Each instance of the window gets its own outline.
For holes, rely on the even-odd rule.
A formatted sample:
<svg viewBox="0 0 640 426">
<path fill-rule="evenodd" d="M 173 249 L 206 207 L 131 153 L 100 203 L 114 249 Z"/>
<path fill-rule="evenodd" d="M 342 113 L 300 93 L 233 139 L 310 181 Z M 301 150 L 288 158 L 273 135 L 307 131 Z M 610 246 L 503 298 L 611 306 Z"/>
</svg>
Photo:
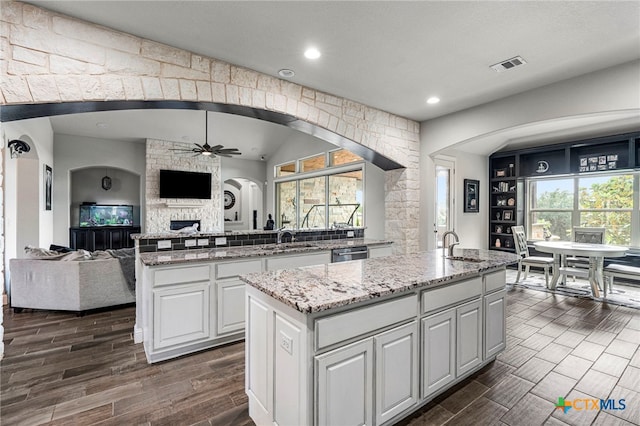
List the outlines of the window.
<svg viewBox="0 0 640 426">
<path fill-rule="evenodd" d="M 325 164 L 326 154 L 316 156 L 300 160 L 300 172 L 307 172 L 316 170 L 320 170 L 325 168 Z"/>
<path fill-rule="evenodd" d="M 329 210 L 329 224 L 338 226 L 343 225 L 361 226 L 363 222 L 363 214 L 362 210 L 363 198 L 363 170 L 357 170 L 355 171 L 328 176 L 329 200 L 328 204 Z"/>
<path fill-rule="evenodd" d="M 340 150 L 329 152 L 330 160 L 330 165 L 335 166 L 353 163 L 354 162 L 363 161 L 363 159 L 359 156 L 350 152 L 350 151 L 344 149 L 340 149 Z"/>
<path fill-rule="evenodd" d="M 364 161 L 358 156 L 341 149 L 298 160 L 300 172 L 287 174 L 286 170 L 291 170 L 295 162 L 276 167 L 275 191 L 276 197 L 276 227 L 285 226 L 289 228 L 324 228 L 350 226 L 364 226 L 363 194 L 364 190 Z M 333 166 L 327 167 L 325 159 Z"/>
<path fill-rule="evenodd" d="M 281 165 L 275 167 L 275 176 L 277 177 L 288 176 L 296 173 L 296 171 L 295 162 L 285 164 Z"/>
<path fill-rule="evenodd" d="M 625 246 L 640 246 L 639 200 L 637 187 L 640 174 L 619 173 L 615 174 L 549 179 L 529 179 L 527 209 L 529 238 L 533 240 L 543 239 L 546 230 L 550 233 L 552 239 L 563 240 L 572 240 L 572 227 L 606 227 L 606 243 Z"/>
<path fill-rule="evenodd" d="M 544 238 L 544 233 L 549 232 L 556 239 L 569 241 L 571 238 L 572 226 L 572 217 L 574 202 L 574 186 L 573 179 L 547 179 L 543 180 L 531 180 L 529 186 L 529 222 L 528 237 L 533 240 L 540 240 Z"/>
</svg>

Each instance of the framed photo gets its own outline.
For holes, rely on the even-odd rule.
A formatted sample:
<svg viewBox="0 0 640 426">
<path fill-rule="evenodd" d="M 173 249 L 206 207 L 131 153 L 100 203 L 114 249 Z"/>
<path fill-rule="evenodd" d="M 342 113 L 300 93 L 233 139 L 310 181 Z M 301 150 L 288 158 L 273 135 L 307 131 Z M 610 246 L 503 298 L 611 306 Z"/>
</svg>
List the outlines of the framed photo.
<svg viewBox="0 0 640 426">
<path fill-rule="evenodd" d="M 495 177 L 506 177 L 506 169 L 495 169 Z"/>
<path fill-rule="evenodd" d="M 52 168 L 45 164 L 44 167 L 44 198 L 45 210 L 52 211 Z"/>
<path fill-rule="evenodd" d="M 479 180 L 464 179 L 464 195 L 465 197 L 464 212 L 479 213 Z"/>
<path fill-rule="evenodd" d="M 503 213 L 503 220 L 508 221 L 512 220 L 512 211 L 510 210 L 505 210 Z"/>
</svg>

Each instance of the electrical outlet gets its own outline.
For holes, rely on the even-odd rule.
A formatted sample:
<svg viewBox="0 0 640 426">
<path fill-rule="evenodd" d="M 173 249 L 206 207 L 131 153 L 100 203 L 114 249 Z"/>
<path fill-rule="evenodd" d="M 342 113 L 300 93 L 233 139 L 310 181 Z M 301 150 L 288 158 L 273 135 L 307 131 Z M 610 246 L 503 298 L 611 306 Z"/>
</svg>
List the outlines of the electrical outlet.
<svg viewBox="0 0 640 426">
<path fill-rule="evenodd" d="M 197 240 L 195 239 L 187 239 L 189 240 L 185 240 L 185 247 L 195 247 L 197 243 Z"/>
<path fill-rule="evenodd" d="M 350 237 L 354 237 L 354 231 L 347 231 L 347 237 L 352 238 Z"/>
<path fill-rule="evenodd" d="M 200 246 L 207 246 L 209 244 L 209 240 L 206 238 L 204 239 L 198 239 L 197 241 L 197 245 Z"/>
<path fill-rule="evenodd" d="M 160 249 L 171 249 L 171 240 L 161 240 L 157 241 L 157 248 Z"/>
<path fill-rule="evenodd" d="M 281 340 L 280 345 L 284 350 L 290 354 L 293 354 L 293 342 L 292 338 L 291 338 L 281 331 L 280 334 Z"/>
<path fill-rule="evenodd" d="M 227 241 L 226 237 L 218 237 L 216 238 L 215 239 L 215 246 L 224 245 L 228 242 Z"/>
</svg>

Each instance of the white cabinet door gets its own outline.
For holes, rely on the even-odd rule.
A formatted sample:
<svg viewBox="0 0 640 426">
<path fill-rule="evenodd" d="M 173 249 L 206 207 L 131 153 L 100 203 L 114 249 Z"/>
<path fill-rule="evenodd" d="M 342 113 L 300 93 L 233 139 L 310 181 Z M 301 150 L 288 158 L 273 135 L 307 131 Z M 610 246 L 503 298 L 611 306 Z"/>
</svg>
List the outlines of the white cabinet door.
<svg viewBox="0 0 640 426">
<path fill-rule="evenodd" d="M 472 370 L 482 362 L 482 319 L 481 302 L 478 300 L 461 306 L 456 309 L 456 318 L 457 332 L 456 336 L 457 342 L 457 352 L 456 375 L 460 376 Z"/>
<path fill-rule="evenodd" d="M 422 399 L 452 382 L 455 378 L 455 361 L 456 329 L 455 325 L 456 317 L 456 312 L 454 308 L 422 319 L 421 329 L 422 339 Z"/>
<path fill-rule="evenodd" d="M 245 283 L 237 279 L 232 279 L 228 280 L 216 281 L 217 289 L 217 334 L 223 334 L 233 332 L 237 332 L 243 330 L 245 325 Z"/>
<path fill-rule="evenodd" d="M 388 331 L 374 337 L 376 361 L 375 365 L 376 385 L 375 389 L 376 407 L 376 424 L 382 424 L 416 403 L 418 399 L 418 365 L 417 320 L 410 323 Z"/>
<path fill-rule="evenodd" d="M 484 352 L 484 359 L 486 360 L 495 356 L 506 347 L 505 301 L 506 291 L 499 291 L 484 297 L 484 308 L 485 322 L 484 339 L 485 343 Z"/>
<path fill-rule="evenodd" d="M 153 291 L 154 304 L 153 309 L 153 321 L 154 349 L 160 348 L 207 339 L 210 337 L 210 288 L 209 281 L 181 285 L 164 289 L 157 289 Z"/>
<path fill-rule="evenodd" d="M 318 425 L 339 426 L 371 425 L 373 421 L 372 401 L 373 397 L 373 339 L 369 338 L 316 357 L 317 409 L 316 415 Z"/>
</svg>

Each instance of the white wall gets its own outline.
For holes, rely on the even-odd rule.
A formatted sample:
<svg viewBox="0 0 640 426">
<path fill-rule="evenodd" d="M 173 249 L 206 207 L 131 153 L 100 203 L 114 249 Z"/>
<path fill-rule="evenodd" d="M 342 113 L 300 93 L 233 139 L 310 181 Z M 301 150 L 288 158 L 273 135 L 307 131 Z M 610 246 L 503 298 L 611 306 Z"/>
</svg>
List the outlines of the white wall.
<svg viewBox="0 0 640 426">
<path fill-rule="evenodd" d="M 71 172 L 71 195 L 70 214 L 71 226 L 79 226 L 79 206 L 84 202 L 92 202 L 97 204 L 126 205 L 133 205 L 133 225 L 139 226 L 141 222 L 140 209 L 141 198 L 140 189 L 140 176 L 136 174 L 117 168 L 93 167 L 89 168 L 77 170 Z M 104 190 L 101 185 L 102 179 L 107 174 L 112 180 L 112 187 L 108 190 Z"/>
<path fill-rule="evenodd" d="M 463 213 L 462 203 L 456 203 L 454 223 L 461 239 L 461 246 L 488 248 L 488 191 L 488 156 L 463 152 L 465 144 L 488 135 L 508 135 L 515 129 L 529 126 L 535 130 L 560 119 L 568 120 L 572 117 L 615 115 L 619 113 L 629 116 L 629 111 L 639 117 L 640 107 L 640 60 L 554 84 L 421 123 L 420 137 L 421 141 L 420 168 L 421 175 L 420 202 L 420 248 L 425 249 L 431 246 L 434 237 L 428 224 L 433 223 L 433 189 L 435 184 L 432 157 L 439 153 L 455 157 L 457 162 L 456 185 L 456 197 L 462 201 L 463 178 L 480 179 L 480 214 Z M 593 136 L 601 136 L 605 127 L 607 135 L 628 131 L 629 121 L 613 122 L 585 129 L 575 128 L 563 132 L 561 142 L 570 141 L 573 134 L 577 140 Z M 553 143 L 548 133 L 541 130 L 538 134 L 528 138 L 530 145 L 538 140 L 542 143 Z M 640 121 L 636 119 L 636 130 Z M 620 126 L 620 131 L 616 131 L 616 125 Z M 456 145 L 460 146 L 459 150 L 454 149 Z M 506 142 L 510 136 L 504 136 Z"/>
<path fill-rule="evenodd" d="M 48 118 L 33 119 L 2 123 L 2 128 L 4 135 L 4 147 L 10 140 L 17 139 L 27 141 L 31 148 L 30 152 L 24 155 L 19 159 L 12 159 L 7 147 L 4 156 L 4 197 L 5 265 L 9 264 L 8 259 L 22 257 L 24 245 L 29 244 L 36 246 L 48 247 L 53 241 L 53 210 L 44 211 L 44 164 L 54 165 L 52 150 L 53 140 L 53 132 Z M 5 268 L 5 285 L 7 292 L 10 292 L 10 269 Z"/>
<path fill-rule="evenodd" d="M 640 60 L 628 63 L 553 84 L 489 103 L 421 123 L 420 137 L 422 146 L 421 151 L 428 155 L 480 136 L 503 132 L 513 128 L 565 118 L 627 111 L 640 109 Z"/>
<path fill-rule="evenodd" d="M 122 169 L 139 176 L 139 193 L 144 195 L 145 175 L 145 144 L 105 139 L 100 139 L 60 134 L 56 134 L 54 140 L 54 182 L 53 201 L 54 221 L 53 242 L 62 245 L 68 245 L 69 235 L 69 227 L 78 225 L 71 221 L 70 207 L 72 203 L 71 188 L 71 172 L 91 167 L 105 167 L 113 169 Z M 140 213 L 142 230 L 144 233 L 145 201 L 143 195 L 140 201 L 141 209 Z M 96 194 L 100 194 L 103 190 L 98 185 L 95 189 Z"/>
</svg>

